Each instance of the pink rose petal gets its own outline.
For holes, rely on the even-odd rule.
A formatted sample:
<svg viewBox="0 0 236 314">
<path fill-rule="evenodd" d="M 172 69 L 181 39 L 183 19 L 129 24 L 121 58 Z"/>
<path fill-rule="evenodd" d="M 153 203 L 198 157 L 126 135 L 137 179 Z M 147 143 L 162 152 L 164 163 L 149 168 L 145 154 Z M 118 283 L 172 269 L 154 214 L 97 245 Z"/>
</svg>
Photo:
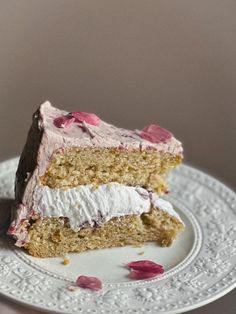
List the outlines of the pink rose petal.
<svg viewBox="0 0 236 314">
<path fill-rule="evenodd" d="M 101 121 L 99 117 L 92 113 L 80 112 L 71 112 L 70 114 L 77 120 L 80 122 L 85 122 L 92 125 L 97 126 L 99 126 Z"/>
<path fill-rule="evenodd" d="M 150 124 L 142 129 L 140 133 L 140 136 L 144 139 L 149 141 L 153 143 L 156 143 L 165 142 L 172 137 L 172 133 L 156 124 Z"/>
<path fill-rule="evenodd" d="M 59 128 L 63 128 L 70 125 L 71 124 L 75 121 L 75 118 L 70 115 L 64 115 L 66 116 L 61 116 L 57 118 L 55 118 L 53 122 L 55 126 Z"/>
<path fill-rule="evenodd" d="M 156 273 L 160 274 L 164 273 L 164 269 L 163 266 L 151 261 L 147 260 L 139 260 L 141 261 L 136 261 L 128 263 L 127 266 L 132 270 L 140 271 L 145 272 Z"/>
<path fill-rule="evenodd" d="M 138 261 L 134 261 L 127 264 L 127 266 L 130 270 L 129 278 L 130 276 L 130 278 L 135 280 L 152 278 L 164 273 L 164 269 L 163 266 L 151 261 L 147 260 L 140 260 Z"/>
<path fill-rule="evenodd" d="M 160 274 L 155 272 L 155 273 L 144 271 L 131 270 L 130 275 L 129 273 L 129 278 L 132 279 L 136 280 L 145 279 L 151 278 L 155 277 L 159 275 Z"/>
<path fill-rule="evenodd" d="M 76 285 L 82 288 L 90 289 L 91 290 L 96 291 L 101 289 L 102 287 L 102 283 L 99 278 L 93 277 L 83 276 L 79 276 L 76 281 Z"/>
</svg>

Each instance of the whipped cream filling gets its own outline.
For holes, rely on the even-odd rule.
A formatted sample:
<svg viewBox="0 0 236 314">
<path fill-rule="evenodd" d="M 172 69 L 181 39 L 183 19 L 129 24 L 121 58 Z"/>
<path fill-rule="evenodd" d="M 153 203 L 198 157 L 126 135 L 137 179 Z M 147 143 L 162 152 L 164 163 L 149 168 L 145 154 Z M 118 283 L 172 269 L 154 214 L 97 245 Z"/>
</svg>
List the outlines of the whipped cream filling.
<svg viewBox="0 0 236 314">
<path fill-rule="evenodd" d="M 180 217 L 174 210 L 172 205 L 167 201 L 160 198 L 157 194 L 150 192 L 143 188 L 128 186 L 117 183 L 106 183 L 96 188 L 92 185 L 85 185 L 74 188 L 64 189 L 53 189 L 46 186 L 37 186 L 34 192 L 33 201 L 33 208 L 36 212 L 40 210 L 40 215 L 44 217 L 67 217 L 69 220 L 71 228 L 76 231 L 80 230 L 83 226 L 92 226 L 99 225 L 109 220 L 114 217 L 118 217 L 128 215 L 141 215 L 141 214 L 149 211 L 152 206 L 160 209 L 177 218 L 181 221 Z"/>
</svg>

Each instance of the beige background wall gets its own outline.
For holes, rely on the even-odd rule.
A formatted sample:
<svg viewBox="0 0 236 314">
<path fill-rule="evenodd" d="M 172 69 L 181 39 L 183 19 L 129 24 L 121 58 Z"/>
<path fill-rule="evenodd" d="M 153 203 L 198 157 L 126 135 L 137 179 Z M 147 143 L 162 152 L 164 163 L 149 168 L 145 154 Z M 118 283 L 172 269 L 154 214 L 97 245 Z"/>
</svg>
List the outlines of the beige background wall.
<svg viewBox="0 0 236 314">
<path fill-rule="evenodd" d="M 95 111 L 100 117 L 123 127 L 141 128 L 150 122 L 157 122 L 173 131 L 184 142 L 186 161 L 211 173 L 236 188 L 235 162 L 236 153 L 236 1 L 224 0 L 184 0 L 173 1 L 159 0 L 154 1 L 124 0 L 86 0 L 82 1 L 62 0 L 0 0 L 0 160 L 17 155 L 21 152 L 30 123 L 32 113 L 41 102 L 48 98 L 56 106 L 70 110 Z M 207 308 L 200 313 L 209 313 Z"/>
<path fill-rule="evenodd" d="M 184 1 L 95 0 L 79 1 L 43 0 L 39 1 L 31 0 L 1 0 L 0 6 L 0 160 L 20 153 L 31 118 L 31 114 L 42 101 L 49 99 L 57 106 L 71 110 L 95 111 L 103 118 L 124 127 L 140 128 L 151 121 L 157 121 L 174 132 L 184 142 L 187 161 L 203 168 L 221 178 L 232 185 L 236 185 L 235 167 L 236 137 L 236 1 L 207 0 L 201 1 L 188 0 Z"/>
</svg>

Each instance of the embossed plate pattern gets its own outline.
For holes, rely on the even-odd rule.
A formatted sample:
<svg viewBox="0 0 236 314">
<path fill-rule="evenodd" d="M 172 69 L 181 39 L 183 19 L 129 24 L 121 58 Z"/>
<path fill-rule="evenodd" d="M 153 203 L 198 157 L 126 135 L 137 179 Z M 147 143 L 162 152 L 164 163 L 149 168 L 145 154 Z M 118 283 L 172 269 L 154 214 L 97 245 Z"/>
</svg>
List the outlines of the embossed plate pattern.
<svg viewBox="0 0 236 314">
<path fill-rule="evenodd" d="M 39 259 L 28 256 L 24 251 L 14 247 L 11 240 L 4 236 L 0 236 L 0 293 L 14 300 L 47 312 L 70 313 L 156 313 L 180 313 L 206 304 L 224 295 L 236 286 L 236 194 L 213 178 L 193 168 L 184 165 L 173 171 L 169 178 L 171 193 L 167 198 L 172 202 L 186 224 L 186 230 L 177 240 L 171 248 L 160 248 L 153 244 L 148 244 L 139 249 L 130 247 L 92 251 L 79 254 L 70 254 L 71 262 L 69 266 L 62 266 L 60 258 L 46 259 Z M 156 259 L 165 266 L 166 272 L 164 276 L 148 281 L 130 281 L 127 277 L 127 271 L 120 265 L 133 259 L 147 259 Z M 5 200 L 13 198 L 13 191 L 14 173 L 19 159 L 15 158 L 0 164 L 0 200 L 3 205 Z M 70 292 L 65 288 L 80 274 L 87 274 L 99 276 L 103 281 L 103 289 L 98 292 L 91 292 L 87 290 L 79 289 L 75 292 Z M 145 252 L 142 256 L 138 255 L 141 251 Z"/>
</svg>

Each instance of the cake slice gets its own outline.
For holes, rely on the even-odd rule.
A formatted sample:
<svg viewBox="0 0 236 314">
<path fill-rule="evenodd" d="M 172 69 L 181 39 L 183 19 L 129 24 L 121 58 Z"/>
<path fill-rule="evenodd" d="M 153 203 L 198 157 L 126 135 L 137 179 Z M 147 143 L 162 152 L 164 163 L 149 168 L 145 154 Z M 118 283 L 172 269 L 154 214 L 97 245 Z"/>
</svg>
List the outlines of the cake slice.
<svg viewBox="0 0 236 314">
<path fill-rule="evenodd" d="M 133 244 L 137 245 L 149 241 L 155 241 L 164 246 L 170 245 L 184 226 L 180 218 L 174 210 L 171 204 L 161 199 L 158 194 L 167 192 L 167 186 L 165 180 L 166 174 L 183 160 L 182 145 L 169 131 L 153 124 L 146 127 L 142 130 L 132 131 L 118 128 L 103 121 L 95 115 L 83 112 L 68 112 L 53 108 L 49 102 L 44 102 L 33 116 L 33 122 L 17 168 L 15 187 L 16 206 L 13 210 L 12 222 L 7 233 L 16 239 L 16 245 L 25 247 L 32 255 L 41 257 L 62 255 L 72 251 L 81 252 L 88 249 L 100 248 Z"/>
</svg>

